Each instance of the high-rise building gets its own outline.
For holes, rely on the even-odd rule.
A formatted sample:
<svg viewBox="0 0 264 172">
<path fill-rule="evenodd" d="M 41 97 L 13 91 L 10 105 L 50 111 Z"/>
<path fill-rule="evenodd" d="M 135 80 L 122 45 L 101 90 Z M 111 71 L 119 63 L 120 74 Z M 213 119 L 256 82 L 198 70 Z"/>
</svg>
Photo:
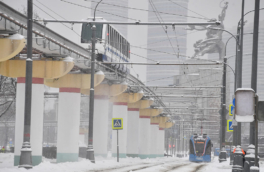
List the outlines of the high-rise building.
<svg viewBox="0 0 264 172">
<path fill-rule="evenodd" d="M 186 55 L 186 33 L 185 26 L 175 26 L 175 29 L 171 26 L 148 26 L 148 45 L 146 46 L 148 49 L 148 58 L 163 63 L 175 63 L 179 61 L 179 59 L 185 59 L 181 56 L 178 56 L 178 54 Z M 149 3 L 149 9 L 148 22 L 167 22 L 171 21 L 180 22 L 187 22 L 187 18 L 186 18 L 188 5 L 188 0 L 182 0 L 164 1 L 160 0 L 151 0 Z M 178 75 L 179 66 L 147 66 L 147 85 L 169 85 L 173 84 L 173 77 L 168 76 Z M 153 63 L 154 61 L 148 60 L 149 63 Z M 174 13 L 176 15 L 170 15 Z M 178 16 L 182 14 L 184 16 Z"/>
</svg>

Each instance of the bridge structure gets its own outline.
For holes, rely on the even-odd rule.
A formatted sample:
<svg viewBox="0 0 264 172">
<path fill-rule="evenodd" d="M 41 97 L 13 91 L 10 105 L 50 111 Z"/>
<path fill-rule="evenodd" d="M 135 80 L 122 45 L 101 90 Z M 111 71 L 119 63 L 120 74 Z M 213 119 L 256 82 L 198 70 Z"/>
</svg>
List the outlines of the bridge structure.
<svg viewBox="0 0 264 172">
<path fill-rule="evenodd" d="M 71 162 L 78 161 L 78 154 L 79 148 L 78 144 L 80 120 L 80 106 L 81 94 L 89 95 L 90 84 L 91 58 L 91 52 L 46 27 L 46 26 L 34 21 L 33 28 L 33 56 L 32 100 L 31 131 L 32 164 L 37 165 L 42 162 L 43 128 L 44 123 L 43 119 L 44 109 L 44 85 L 55 88 L 59 88 L 58 99 L 57 146 L 57 163 L 62 162 Z M 124 124 L 124 128 L 120 133 L 120 157 L 127 157 L 125 156 L 145 158 L 163 156 L 164 142 L 164 129 L 173 126 L 173 122 L 169 118 L 170 111 L 161 100 L 152 90 L 145 86 L 140 80 L 129 74 L 123 74 L 103 64 L 96 63 L 95 84 L 95 102 L 93 138 L 95 155 L 107 156 L 108 111 L 109 101 L 113 102 L 113 117 L 119 118 L 123 118 Z M 14 166 L 19 165 L 20 155 L 23 139 L 25 92 L 25 78 L 27 45 L 25 37 L 27 37 L 27 17 L 19 12 L 13 9 L 0 1 L 0 75 L 8 77 L 17 78 L 16 105 L 15 138 L 15 147 Z M 116 156 L 116 133 L 112 132 L 112 149 L 113 156 Z"/>
</svg>

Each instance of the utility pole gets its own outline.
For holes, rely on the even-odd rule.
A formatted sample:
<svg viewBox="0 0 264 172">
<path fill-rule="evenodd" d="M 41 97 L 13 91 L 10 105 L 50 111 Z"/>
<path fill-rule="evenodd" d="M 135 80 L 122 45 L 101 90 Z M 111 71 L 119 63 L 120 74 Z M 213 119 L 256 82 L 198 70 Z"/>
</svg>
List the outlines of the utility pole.
<svg viewBox="0 0 264 172">
<path fill-rule="evenodd" d="M 94 108 L 94 78 L 95 68 L 94 70 L 95 62 L 95 52 L 96 34 L 96 28 L 95 23 L 92 27 L 92 50 L 91 67 L 91 80 L 90 93 L 89 110 L 89 126 L 88 141 L 88 145 L 87 150 L 86 159 L 88 159 L 93 163 L 95 163 L 94 155 L 93 142 L 93 126 Z"/>
<path fill-rule="evenodd" d="M 260 0 L 255 0 L 255 7 L 254 24 L 253 41 L 252 60 L 251 87 L 255 92 L 256 94 L 257 92 L 257 76 L 258 58 L 258 41 L 259 23 L 259 12 Z M 258 146 L 258 121 L 255 114 L 255 122 L 250 123 L 250 144 L 254 144 L 255 146 L 255 166 L 257 166 Z"/>
<path fill-rule="evenodd" d="M 224 147 L 225 145 L 225 139 L 226 123 L 226 119 L 225 115 L 227 114 L 225 114 L 226 108 L 226 71 L 227 59 L 228 58 L 224 57 L 223 69 L 223 73 L 222 84 L 223 84 L 222 91 L 222 96 L 223 94 L 222 100 L 222 104 L 221 121 L 221 133 L 220 138 L 221 136 L 220 141 L 220 151 L 223 145 Z"/>
<path fill-rule="evenodd" d="M 240 46 L 237 53 L 238 54 L 238 58 L 237 60 L 238 64 L 237 65 L 238 69 L 237 72 L 236 89 L 238 88 L 242 88 L 242 72 L 243 56 L 243 43 L 244 27 L 244 8 L 245 0 L 242 0 L 242 5 L 241 16 L 240 27 L 240 31 L 239 38 L 240 36 L 239 42 L 240 40 L 239 46 Z M 241 145 L 241 123 L 237 123 L 237 145 Z"/>
<path fill-rule="evenodd" d="M 28 8 L 28 14 L 27 28 L 28 26 L 27 33 L 27 52 L 26 67 L 25 88 L 25 97 L 24 118 L 24 127 L 23 138 L 23 142 L 19 164 L 19 168 L 23 168 L 30 169 L 32 168 L 32 152 L 30 142 L 30 137 L 31 117 L 31 107 L 32 87 L 32 26 L 33 6 L 33 0 L 28 0 L 27 4 Z"/>
</svg>

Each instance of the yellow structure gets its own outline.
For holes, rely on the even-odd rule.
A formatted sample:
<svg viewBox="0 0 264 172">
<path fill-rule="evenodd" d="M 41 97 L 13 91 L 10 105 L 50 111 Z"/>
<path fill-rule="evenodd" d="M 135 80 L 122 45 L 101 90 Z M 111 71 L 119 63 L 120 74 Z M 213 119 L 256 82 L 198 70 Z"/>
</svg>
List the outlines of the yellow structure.
<svg viewBox="0 0 264 172">
<path fill-rule="evenodd" d="M 169 118 L 170 117 L 159 117 L 159 127 L 162 128 L 170 128 L 175 124 L 172 122 L 168 122 Z"/>
<path fill-rule="evenodd" d="M 45 59 L 43 60 L 33 60 L 33 67 L 32 72 L 33 78 L 39 78 L 52 79 L 61 77 L 65 75 L 69 72 L 70 72 L 74 65 L 74 61 L 55 61 L 51 59 Z M 15 59 L 13 60 L 9 60 L 2 62 L 0 62 L 0 74 L 7 77 L 17 78 L 20 77 L 25 77 L 26 69 L 26 60 L 19 59 Z"/>
<path fill-rule="evenodd" d="M 95 95 L 106 96 L 111 97 L 119 95 L 123 93 L 127 88 L 128 87 L 126 83 L 120 84 L 114 84 L 110 86 L 111 85 L 105 84 L 101 84 L 95 87 Z M 81 93 L 86 95 L 90 95 L 90 90 L 88 89 L 81 89 Z"/>
<path fill-rule="evenodd" d="M 63 88 L 61 87 L 68 88 L 74 88 L 85 89 L 89 89 L 91 84 L 90 85 L 91 76 L 90 74 L 76 73 L 65 74 L 64 76 L 57 79 L 46 79 L 44 80 L 44 84 L 50 87 L 59 88 Z M 95 73 L 94 86 L 96 86 L 100 84 L 104 79 L 105 76 L 102 71 Z"/>
<path fill-rule="evenodd" d="M 142 98 L 144 93 L 143 92 L 139 92 L 137 93 L 123 93 L 117 96 L 111 98 L 110 100 L 113 102 L 119 102 L 130 103 L 134 103 L 138 101 Z"/>
<path fill-rule="evenodd" d="M 140 109 L 140 117 L 150 117 L 159 115 L 163 110 L 164 109 L 156 109 L 152 108 L 148 108 L 146 109 Z"/>
<path fill-rule="evenodd" d="M 155 102 L 151 99 L 146 99 L 148 100 L 141 100 L 134 103 L 128 103 L 128 108 L 131 108 L 144 109 L 149 107 Z"/>
<path fill-rule="evenodd" d="M 22 51 L 25 46 L 25 40 L 23 36 L 19 34 L 15 34 L 5 38 L 0 38 L 0 62 L 8 60 L 14 57 Z"/>
</svg>

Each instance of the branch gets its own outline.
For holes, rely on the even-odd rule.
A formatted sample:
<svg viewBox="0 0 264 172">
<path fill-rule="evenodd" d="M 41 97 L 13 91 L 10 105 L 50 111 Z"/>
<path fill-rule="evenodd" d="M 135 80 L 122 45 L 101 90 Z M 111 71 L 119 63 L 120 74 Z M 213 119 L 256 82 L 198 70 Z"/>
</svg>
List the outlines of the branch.
<svg viewBox="0 0 264 172">
<path fill-rule="evenodd" d="M 5 111 L 0 114 L 0 118 L 7 112 L 13 103 L 13 100 L 9 105 L 5 110 Z"/>
</svg>

